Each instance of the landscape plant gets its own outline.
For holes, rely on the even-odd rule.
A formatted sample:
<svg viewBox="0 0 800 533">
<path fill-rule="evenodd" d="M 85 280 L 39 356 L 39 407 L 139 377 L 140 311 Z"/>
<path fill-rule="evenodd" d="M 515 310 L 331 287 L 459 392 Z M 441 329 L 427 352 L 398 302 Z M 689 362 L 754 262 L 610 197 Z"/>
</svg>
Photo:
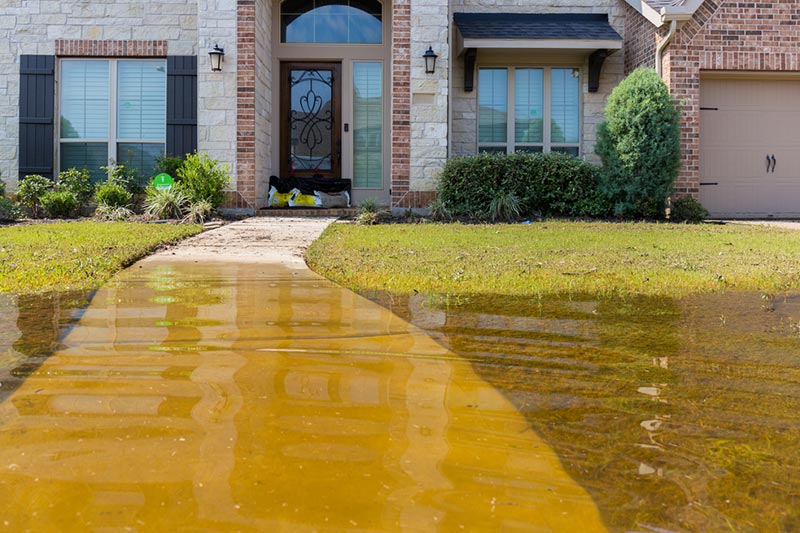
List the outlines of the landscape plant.
<svg viewBox="0 0 800 533">
<path fill-rule="evenodd" d="M 5 182 L 0 178 L 0 221 L 7 222 L 16 220 L 21 217 L 21 212 L 13 203 L 10 199 L 5 196 L 6 194 Z"/>
<path fill-rule="evenodd" d="M 512 220 L 522 216 L 607 216 L 610 204 L 600 191 L 595 168 L 582 160 L 563 153 L 533 154 L 518 153 L 509 154 L 482 153 L 472 156 L 450 158 L 444 167 L 440 177 L 439 199 L 452 215 L 480 220 Z"/>
<path fill-rule="evenodd" d="M 95 191 L 95 186 L 92 180 L 90 172 L 86 169 L 81 169 L 71 168 L 59 173 L 59 181 L 58 185 L 61 189 L 69 192 L 73 194 L 78 203 L 78 208 L 81 209 L 89 203 L 93 199 Z"/>
<path fill-rule="evenodd" d="M 143 194 L 144 188 L 139 182 L 139 176 L 137 170 L 120 163 L 113 162 L 108 165 L 100 167 L 107 175 L 107 179 L 106 183 L 113 183 L 121 186 L 131 193 L 131 196 Z"/>
<path fill-rule="evenodd" d="M 17 196 L 19 204 L 30 209 L 33 218 L 39 218 L 41 211 L 40 209 L 42 196 L 47 192 L 52 190 L 54 186 L 52 180 L 40 175 L 27 175 L 20 183 L 18 189 Z"/>
<path fill-rule="evenodd" d="M 41 207 L 49 218 L 69 218 L 74 215 L 79 206 L 79 202 L 72 192 L 65 190 L 57 190 L 53 189 L 44 193 L 40 199 Z"/>
<path fill-rule="evenodd" d="M 132 193 L 127 190 L 121 183 L 110 177 L 106 182 L 101 184 L 96 188 L 95 199 L 99 208 L 116 208 L 120 207 L 129 208 L 133 198 Z"/>
<path fill-rule="evenodd" d="M 199 200 L 189 204 L 185 211 L 183 222 L 194 224 L 202 224 L 211 218 L 215 210 L 212 204 L 206 200 Z"/>
<path fill-rule="evenodd" d="M 224 191 L 230 182 L 229 169 L 228 164 L 221 164 L 216 160 L 210 158 L 204 153 L 195 153 L 187 155 L 183 165 L 176 170 L 177 176 L 183 191 L 193 203 L 202 200 L 208 201 L 215 209 L 221 205 L 225 196 Z"/>
<path fill-rule="evenodd" d="M 156 163 L 155 170 L 156 174 L 162 173 L 166 173 L 175 180 L 179 181 L 178 171 L 184 163 L 185 159 L 184 157 L 178 157 L 163 155 L 156 158 Z"/>
<path fill-rule="evenodd" d="M 670 220 L 674 222 L 699 223 L 709 216 L 709 212 L 705 208 L 698 200 L 692 197 L 681 197 L 672 201 L 670 211 Z"/>
<path fill-rule="evenodd" d="M 189 203 L 189 198 L 178 184 L 176 184 L 169 189 L 156 189 L 150 185 L 146 190 L 146 196 L 144 204 L 144 213 L 146 217 L 153 219 L 181 219 L 184 215 L 186 209 Z"/>
<path fill-rule="evenodd" d="M 612 92 L 606 105 L 605 120 L 599 127 L 596 151 L 603 163 L 599 173 L 601 187 L 613 204 L 614 214 L 624 217 L 664 218 L 667 199 L 673 191 L 673 184 L 678 175 L 680 161 L 679 112 L 673 102 L 666 85 L 653 69 L 639 68 L 626 77 Z"/>
</svg>

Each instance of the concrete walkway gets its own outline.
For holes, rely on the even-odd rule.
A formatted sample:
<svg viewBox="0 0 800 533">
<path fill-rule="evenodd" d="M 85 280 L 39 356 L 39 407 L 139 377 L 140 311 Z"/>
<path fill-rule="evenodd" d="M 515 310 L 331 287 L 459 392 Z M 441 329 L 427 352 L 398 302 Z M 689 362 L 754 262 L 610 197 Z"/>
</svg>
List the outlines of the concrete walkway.
<svg viewBox="0 0 800 533">
<path fill-rule="evenodd" d="M 174 246 L 146 258 L 142 262 L 162 262 L 170 260 L 204 262 L 224 262 L 281 264 L 291 268 L 305 268 L 304 255 L 307 248 L 324 230 L 330 224 L 335 221 L 336 217 L 253 217 L 201 233 Z"/>
<path fill-rule="evenodd" d="M 784 229 L 800 230 L 800 221 L 776 220 L 723 220 L 722 222 L 726 224 L 754 225 L 772 227 Z"/>
</svg>

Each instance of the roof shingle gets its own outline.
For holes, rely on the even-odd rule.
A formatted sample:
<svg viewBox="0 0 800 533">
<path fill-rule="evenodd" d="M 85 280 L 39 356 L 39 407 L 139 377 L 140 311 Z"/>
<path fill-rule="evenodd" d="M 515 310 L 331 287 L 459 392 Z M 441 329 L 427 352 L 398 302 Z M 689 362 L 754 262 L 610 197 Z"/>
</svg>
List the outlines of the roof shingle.
<svg viewBox="0 0 800 533">
<path fill-rule="evenodd" d="M 530 14 L 508 13 L 454 13 L 454 21 L 465 39 L 575 39 L 622 40 L 621 36 L 611 27 L 606 14 Z"/>
</svg>

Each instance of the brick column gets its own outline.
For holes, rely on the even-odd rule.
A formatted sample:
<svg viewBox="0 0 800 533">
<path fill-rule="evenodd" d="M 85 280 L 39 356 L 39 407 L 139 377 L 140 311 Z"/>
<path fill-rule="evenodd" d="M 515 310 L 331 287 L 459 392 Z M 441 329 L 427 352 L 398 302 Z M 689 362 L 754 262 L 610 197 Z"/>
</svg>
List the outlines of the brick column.
<svg viewBox="0 0 800 533">
<path fill-rule="evenodd" d="M 392 206 L 398 206 L 409 190 L 410 158 L 410 108 L 411 100 L 410 87 L 411 65 L 410 59 L 411 9 L 410 0 L 394 0 L 392 7 L 392 55 L 391 136 L 392 140 L 391 151 L 391 180 Z"/>
<path fill-rule="evenodd" d="M 256 176 L 255 93 L 256 33 L 255 0 L 237 0 L 237 80 L 236 89 L 237 93 L 236 126 L 236 158 L 237 178 L 236 195 L 231 199 L 236 203 L 230 207 L 256 209 Z"/>
</svg>

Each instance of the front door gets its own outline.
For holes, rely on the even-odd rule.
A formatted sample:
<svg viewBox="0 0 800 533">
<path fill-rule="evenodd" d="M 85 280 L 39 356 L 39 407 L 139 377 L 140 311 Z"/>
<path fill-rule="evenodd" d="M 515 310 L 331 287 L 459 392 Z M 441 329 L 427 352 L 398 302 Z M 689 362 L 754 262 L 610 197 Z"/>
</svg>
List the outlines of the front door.
<svg viewBox="0 0 800 533">
<path fill-rule="evenodd" d="M 318 176 L 341 179 L 341 141 L 340 137 L 341 119 L 341 63 L 336 63 L 281 62 L 281 169 L 287 169 L 286 175 L 297 177 L 309 177 Z"/>
</svg>

